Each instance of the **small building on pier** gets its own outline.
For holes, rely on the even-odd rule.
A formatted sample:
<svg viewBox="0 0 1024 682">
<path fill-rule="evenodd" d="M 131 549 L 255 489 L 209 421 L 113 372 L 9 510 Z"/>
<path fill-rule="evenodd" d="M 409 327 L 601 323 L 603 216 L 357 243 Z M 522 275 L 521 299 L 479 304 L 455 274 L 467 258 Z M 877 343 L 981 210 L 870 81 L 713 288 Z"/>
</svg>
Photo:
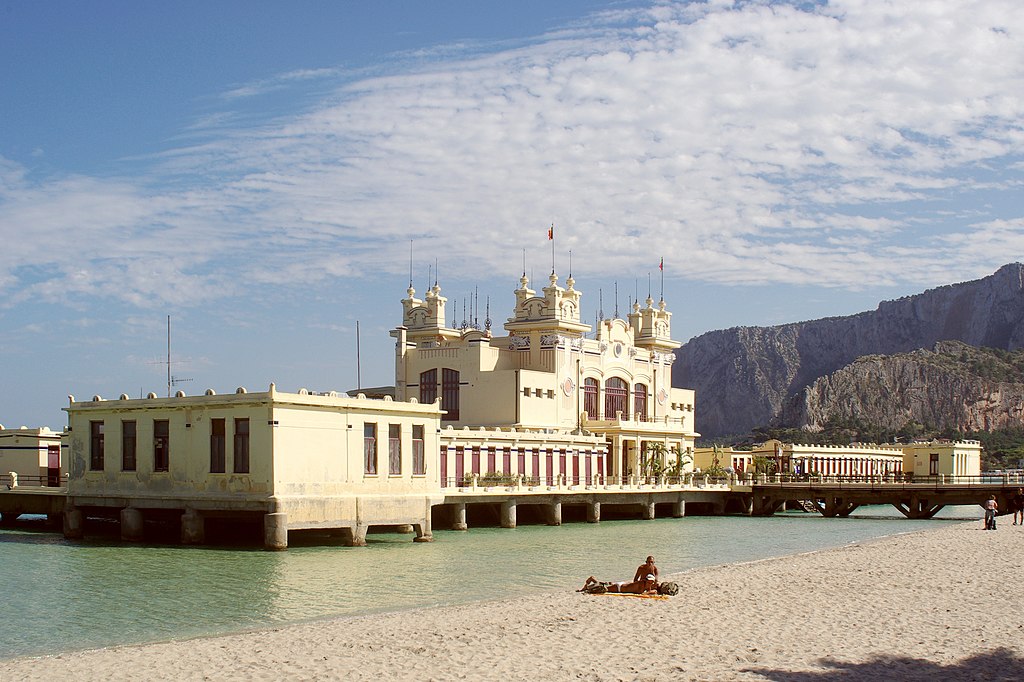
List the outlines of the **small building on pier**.
<svg viewBox="0 0 1024 682">
<path fill-rule="evenodd" d="M 230 518 L 264 522 L 265 544 L 273 549 L 286 547 L 288 530 L 317 528 L 338 531 L 352 544 L 363 544 L 369 525 L 410 525 L 419 538 L 430 539 L 430 507 L 439 501 L 437 405 L 311 393 L 303 389 L 296 393 L 279 392 L 272 383 L 267 392 L 250 393 L 240 388 L 234 394 L 218 395 L 209 389 L 205 395 L 131 399 L 126 394 L 115 400 L 70 400 L 68 411 L 70 440 L 68 493 L 64 532 L 72 536 L 81 534 L 83 516 L 114 516 L 121 520 L 123 538 L 140 538 L 146 517 L 179 520 L 183 542 L 203 542 L 206 520 Z"/>
<path fill-rule="evenodd" d="M 932 440 L 930 441 L 915 441 L 903 446 L 905 469 L 916 477 L 935 476 L 981 476 L 981 458 L 982 444 L 976 440 Z"/>
<path fill-rule="evenodd" d="M 62 433 L 53 431 L 45 426 L 37 428 L 22 427 L 9 429 L 0 424 L 0 480 L 9 487 L 28 486 L 61 487 L 64 481 L 62 462 Z"/>
</svg>

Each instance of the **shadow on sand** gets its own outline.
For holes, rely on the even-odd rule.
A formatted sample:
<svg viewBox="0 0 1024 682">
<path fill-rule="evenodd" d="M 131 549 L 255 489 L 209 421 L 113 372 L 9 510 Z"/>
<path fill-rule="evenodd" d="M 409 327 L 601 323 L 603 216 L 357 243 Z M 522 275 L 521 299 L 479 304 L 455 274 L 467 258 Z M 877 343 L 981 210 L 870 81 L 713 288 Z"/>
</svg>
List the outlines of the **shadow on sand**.
<svg viewBox="0 0 1024 682">
<path fill-rule="evenodd" d="M 848 663 L 829 658 L 820 660 L 820 664 L 830 670 L 815 672 L 800 672 L 747 668 L 743 672 L 758 674 L 777 682 L 815 682 L 834 681 L 849 682 L 889 680 L 898 680 L 902 682 L 951 682 L 972 680 L 999 681 L 1015 681 L 1024 680 L 1024 660 L 1009 649 L 1002 648 L 976 655 L 954 664 L 946 665 L 922 659 L 896 656 L 881 656 L 863 663 Z"/>
</svg>

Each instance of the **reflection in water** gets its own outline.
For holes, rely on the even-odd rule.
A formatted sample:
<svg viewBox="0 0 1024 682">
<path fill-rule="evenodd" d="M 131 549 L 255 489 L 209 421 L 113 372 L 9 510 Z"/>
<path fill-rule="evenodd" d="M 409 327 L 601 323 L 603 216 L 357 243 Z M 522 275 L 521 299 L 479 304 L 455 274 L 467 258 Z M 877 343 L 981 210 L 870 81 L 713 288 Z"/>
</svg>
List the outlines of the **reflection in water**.
<svg viewBox="0 0 1024 682">
<path fill-rule="evenodd" d="M 108 541 L 67 542 L 58 535 L 11 530 L 0 531 L 0 586 L 8 612 L 20 617 L 0 620 L 0 658 L 224 632 L 320 618 L 498 598 L 546 590 L 575 589 L 588 574 L 607 579 L 628 579 L 645 556 L 653 553 L 664 575 L 703 566 L 804 552 L 890 534 L 932 527 L 940 521 L 909 521 L 889 507 L 877 507 L 847 519 L 826 519 L 802 513 L 781 514 L 771 518 L 715 517 L 568 524 L 560 527 L 524 526 L 515 529 L 475 528 L 467 532 L 437 531 L 433 544 L 412 543 L 412 535 L 369 535 L 366 548 L 300 543 L 283 552 L 210 547 L 144 546 Z M 946 517 L 978 518 L 977 509 L 964 507 L 945 513 Z"/>
</svg>

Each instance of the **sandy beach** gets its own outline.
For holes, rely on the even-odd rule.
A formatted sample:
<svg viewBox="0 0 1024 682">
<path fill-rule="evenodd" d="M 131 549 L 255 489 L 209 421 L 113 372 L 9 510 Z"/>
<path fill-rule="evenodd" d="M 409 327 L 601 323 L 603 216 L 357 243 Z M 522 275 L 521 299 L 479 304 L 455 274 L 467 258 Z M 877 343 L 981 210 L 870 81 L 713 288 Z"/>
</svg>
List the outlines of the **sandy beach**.
<svg viewBox="0 0 1024 682">
<path fill-rule="evenodd" d="M 0 661 L 0 679 L 78 680 L 221 679 L 602 680 L 777 680 L 791 682 L 821 680 L 1024 680 L 1024 603 L 1019 582 L 1024 530 L 1003 516 L 998 532 L 982 531 L 980 522 L 951 525 L 804 555 L 696 570 L 672 576 L 684 589 L 669 601 L 576 594 L 577 584 L 567 584 L 564 591 L 484 603 L 324 621 L 242 634 Z M 623 574 L 631 573 L 637 558 L 623 556 Z"/>
</svg>

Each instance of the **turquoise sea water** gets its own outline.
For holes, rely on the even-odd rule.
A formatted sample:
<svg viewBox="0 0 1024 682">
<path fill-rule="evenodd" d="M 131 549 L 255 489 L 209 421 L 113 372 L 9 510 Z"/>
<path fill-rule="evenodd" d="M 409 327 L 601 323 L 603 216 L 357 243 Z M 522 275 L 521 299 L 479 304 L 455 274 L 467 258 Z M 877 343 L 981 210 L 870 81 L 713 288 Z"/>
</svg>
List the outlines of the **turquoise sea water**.
<svg viewBox="0 0 1024 682">
<path fill-rule="evenodd" d="M 413 543 L 410 535 L 371 535 L 363 549 L 338 546 L 292 546 L 285 553 L 229 548 L 136 545 L 105 541 L 67 542 L 59 535 L 19 530 L 0 530 L 0 593 L 6 616 L 0 620 L 0 658 L 222 633 L 330 617 L 493 599 L 540 591 L 576 589 L 589 574 L 604 579 L 628 579 L 647 554 L 653 554 L 664 575 L 698 567 L 800 553 L 861 540 L 937 526 L 944 520 L 908 521 L 890 507 L 874 507 L 846 519 L 825 519 L 813 514 L 788 513 L 769 518 L 711 517 L 567 524 L 559 527 L 521 526 L 515 529 L 473 528 L 467 532 L 435 531 L 435 543 Z M 962 507 L 946 511 L 945 518 L 978 518 L 978 509 Z"/>
</svg>

